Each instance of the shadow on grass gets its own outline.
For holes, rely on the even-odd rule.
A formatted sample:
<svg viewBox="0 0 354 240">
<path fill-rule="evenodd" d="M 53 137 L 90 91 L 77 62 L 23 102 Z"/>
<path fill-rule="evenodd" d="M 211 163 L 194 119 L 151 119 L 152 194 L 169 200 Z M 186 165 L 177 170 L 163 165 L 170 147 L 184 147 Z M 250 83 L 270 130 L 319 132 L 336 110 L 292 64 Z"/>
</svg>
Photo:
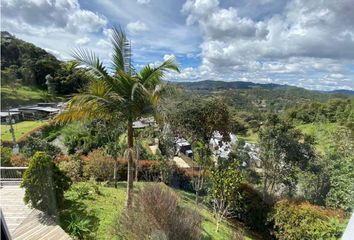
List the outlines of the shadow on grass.
<svg viewBox="0 0 354 240">
<path fill-rule="evenodd" d="M 71 235 L 76 237 L 79 239 L 95 239 L 94 233 L 98 230 L 99 220 L 93 213 L 88 212 L 85 208 L 85 205 L 77 199 L 66 199 L 64 203 L 64 207 L 60 214 L 59 219 L 60 225 L 65 231 Z"/>
</svg>

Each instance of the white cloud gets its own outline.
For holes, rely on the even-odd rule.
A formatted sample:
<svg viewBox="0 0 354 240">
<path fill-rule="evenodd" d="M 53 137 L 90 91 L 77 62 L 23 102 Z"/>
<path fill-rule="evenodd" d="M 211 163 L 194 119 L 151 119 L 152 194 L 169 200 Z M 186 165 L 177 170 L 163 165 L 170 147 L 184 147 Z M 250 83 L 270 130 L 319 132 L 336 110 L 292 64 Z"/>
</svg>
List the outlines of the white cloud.
<svg viewBox="0 0 354 240">
<path fill-rule="evenodd" d="M 90 41 L 90 38 L 86 37 L 82 37 L 84 38 L 80 38 L 75 41 L 75 44 L 81 46 L 87 45 Z"/>
<path fill-rule="evenodd" d="M 150 3 L 151 0 L 138 0 L 136 1 L 140 4 L 146 4 Z"/>
<path fill-rule="evenodd" d="M 173 54 L 165 54 L 163 57 L 164 61 L 168 60 L 169 59 L 176 59 L 175 55 Z"/>
<path fill-rule="evenodd" d="M 260 81 L 287 82 L 295 85 L 300 83 L 299 79 L 304 79 L 301 83 L 306 86 L 306 82 L 316 81 L 324 86 L 333 87 L 322 76 L 327 75 L 334 81 L 341 81 L 345 78 L 354 79 L 354 74 L 352 70 L 354 66 L 354 15 L 349 13 L 353 5 L 352 0 L 343 0 L 334 2 L 330 0 L 325 0 L 320 4 L 314 0 L 290 0 L 278 13 L 259 15 L 255 19 L 252 11 L 245 11 L 239 7 L 222 5 L 216 0 L 187 0 L 181 10 L 187 16 L 186 25 L 198 25 L 202 32 L 203 40 L 201 44 L 202 54 L 202 65 L 193 70 L 203 79 L 203 73 L 213 74 L 225 80 L 242 80 Z M 277 1 L 266 1 L 261 3 L 264 8 Z M 354 89 L 354 80 L 350 84 Z"/>
<path fill-rule="evenodd" d="M 77 0 L 59 0 L 55 1 L 37 0 L 2 0 L 2 25 L 12 32 L 25 32 L 29 34 L 39 34 L 43 35 L 55 32 L 69 32 L 73 33 L 82 32 L 96 32 L 107 24 L 107 19 L 103 16 L 97 14 L 90 11 L 81 9 Z"/>
<path fill-rule="evenodd" d="M 130 33 L 134 33 L 135 34 L 141 32 L 147 31 L 148 29 L 148 28 L 145 23 L 144 23 L 140 21 L 134 21 L 136 22 L 131 22 L 127 24 L 127 29 Z"/>
</svg>

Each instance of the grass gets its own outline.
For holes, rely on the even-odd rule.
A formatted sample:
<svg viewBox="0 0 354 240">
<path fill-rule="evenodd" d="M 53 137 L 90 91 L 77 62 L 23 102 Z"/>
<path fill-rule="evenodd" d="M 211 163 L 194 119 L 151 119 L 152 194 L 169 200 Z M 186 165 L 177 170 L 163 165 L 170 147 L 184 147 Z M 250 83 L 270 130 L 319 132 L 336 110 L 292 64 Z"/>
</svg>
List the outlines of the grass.
<svg viewBox="0 0 354 240">
<path fill-rule="evenodd" d="M 306 124 L 298 125 L 297 128 L 303 132 L 303 133 L 311 136 L 315 138 L 315 146 L 316 150 L 320 153 L 324 153 L 331 145 L 333 140 L 332 139 L 332 135 L 336 132 L 339 127 L 340 126 L 336 123 L 309 123 L 311 124 Z"/>
<path fill-rule="evenodd" d="M 90 227 L 91 237 L 93 239 L 116 239 L 110 235 L 112 222 L 117 214 L 121 214 L 124 208 L 126 197 L 126 182 L 119 182 L 117 190 L 116 188 L 104 186 L 96 183 L 80 182 L 82 183 L 75 183 L 70 190 L 65 193 L 65 210 L 62 212 L 60 221 L 63 228 L 67 230 L 68 226 L 68 221 L 72 215 L 79 215 L 81 219 L 89 219 L 93 223 Z M 178 190 L 176 190 L 182 205 L 198 210 L 204 219 L 202 224 L 203 230 L 203 240 L 215 239 L 219 240 L 224 239 L 230 239 L 230 233 L 234 230 L 230 223 L 224 222 L 221 224 L 219 232 L 215 233 L 215 223 L 211 212 L 206 207 L 202 206 L 196 207 L 194 194 Z M 90 193 L 84 197 L 79 195 L 77 189 L 83 188 L 81 186 L 94 186 L 98 191 L 89 191 Z M 246 239 L 256 239 L 251 234 L 245 231 L 238 229 L 240 231 L 244 234 Z M 138 182 L 136 185 L 136 190 L 140 189 L 149 183 Z"/>
<path fill-rule="evenodd" d="M 34 129 L 47 123 L 47 121 L 24 121 L 14 124 L 13 123 L 13 127 L 15 132 L 15 136 L 16 140 L 17 140 L 27 133 Z M 1 140 L 4 141 L 12 141 L 12 136 L 10 132 L 10 125 L 3 125 L 2 123 L 1 128 Z"/>
<path fill-rule="evenodd" d="M 257 143 L 258 141 L 258 135 L 257 133 L 252 131 L 248 131 L 246 135 L 237 135 L 237 138 L 242 139 L 247 142 L 252 143 Z"/>
<path fill-rule="evenodd" d="M 40 102 L 45 101 L 59 101 L 63 99 L 60 97 L 55 97 L 51 96 L 45 91 L 32 87 L 20 85 L 13 87 L 8 86 L 10 85 L 2 85 L 1 88 L 1 106 L 2 108 L 13 107 Z"/>
</svg>

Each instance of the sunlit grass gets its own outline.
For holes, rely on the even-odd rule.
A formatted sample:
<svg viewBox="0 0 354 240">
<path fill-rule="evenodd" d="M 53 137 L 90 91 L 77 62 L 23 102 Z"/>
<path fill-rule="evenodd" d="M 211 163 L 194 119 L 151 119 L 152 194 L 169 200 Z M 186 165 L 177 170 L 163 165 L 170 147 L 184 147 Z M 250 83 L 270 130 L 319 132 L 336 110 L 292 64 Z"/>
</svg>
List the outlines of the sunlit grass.
<svg viewBox="0 0 354 240">
<path fill-rule="evenodd" d="M 25 121 L 14 124 L 13 125 L 16 140 L 17 140 L 27 133 L 34 129 L 47 123 L 47 121 L 39 120 L 41 121 Z M 10 132 L 10 125 L 6 125 L 2 124 L 1 127 L 1 140 L 4 141 L 12 141 L 12 136 Z"/>
<path fill-rule="evenodd" d="M 95 222 L 96 228 L 92 229 L 94 239 L 114 239 L 111 234 L 111 226 L 115 216 L 121 214 L 125 206 L 126 194 L 126 182 L 119 182 L 117 189 L 100 185 L 98 184 L 99 194 L 91 193 L 89 197 L 83 198 L 78 198 L 73 188 L 65 193 L 66 204 L 66 208 L 61 215 L 61 219 L 62 225 L 65 230 L 65 223 L 70 215 L 72 213 L 81 215 L 84 218 L 90 218 Z M 222 223 L 218 232 L 215 232 L 215 223 L 212 212 L 203 205 L 197 206 L 195 203 L 195 199 L 194 194 L 185 192 L 180 190 L 175 190 L 179 197 L 181 204 L 196 210 L 200 212 L 204 219 L 202 225 L 203 239 L 214 239 L 219 240 L 226 239 L 230 239 L 230 234 L 234 231 L 239 231 L 245 235 L 246 239 L 256 239 L 250 237 L 250 235 L 242 229 L 234 229 L 231 224 L 224 222 Z M 155 184 L 153 183 L 149 183 L 139 182 L 135 184 L 136 191 L 142 188 L 147 184 Z M 73 186 L 78 186 L 86 184 L 95 184 L 93 183 L 77 183 Z"/>
</svg>

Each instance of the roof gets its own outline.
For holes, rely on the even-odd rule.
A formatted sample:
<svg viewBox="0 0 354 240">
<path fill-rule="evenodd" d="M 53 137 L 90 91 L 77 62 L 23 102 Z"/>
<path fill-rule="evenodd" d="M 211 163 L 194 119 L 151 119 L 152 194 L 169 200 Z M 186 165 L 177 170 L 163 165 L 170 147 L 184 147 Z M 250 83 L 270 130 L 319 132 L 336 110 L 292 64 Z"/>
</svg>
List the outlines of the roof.
<svg viewBox="0 0 354 240">
<path fill-rule="evenodd" d="M 56 112 L 57 112 L 61 109 L 57 108 L 49 107 L 31 106 L 27 106 L 25 107 L 21 107 L 20 106 L 19 111 L 28 110 L 34 110 L 38 111 L 51 112 L 49 113 Z"/>
<path fill-rule="evenodd" d="M 15 115 L 17 115 L 21 113 L 19 112 L 0 112 L 0 116 L 2 117 L 6 117 L 10 115 L 10 116 Z"/>
</svg>

